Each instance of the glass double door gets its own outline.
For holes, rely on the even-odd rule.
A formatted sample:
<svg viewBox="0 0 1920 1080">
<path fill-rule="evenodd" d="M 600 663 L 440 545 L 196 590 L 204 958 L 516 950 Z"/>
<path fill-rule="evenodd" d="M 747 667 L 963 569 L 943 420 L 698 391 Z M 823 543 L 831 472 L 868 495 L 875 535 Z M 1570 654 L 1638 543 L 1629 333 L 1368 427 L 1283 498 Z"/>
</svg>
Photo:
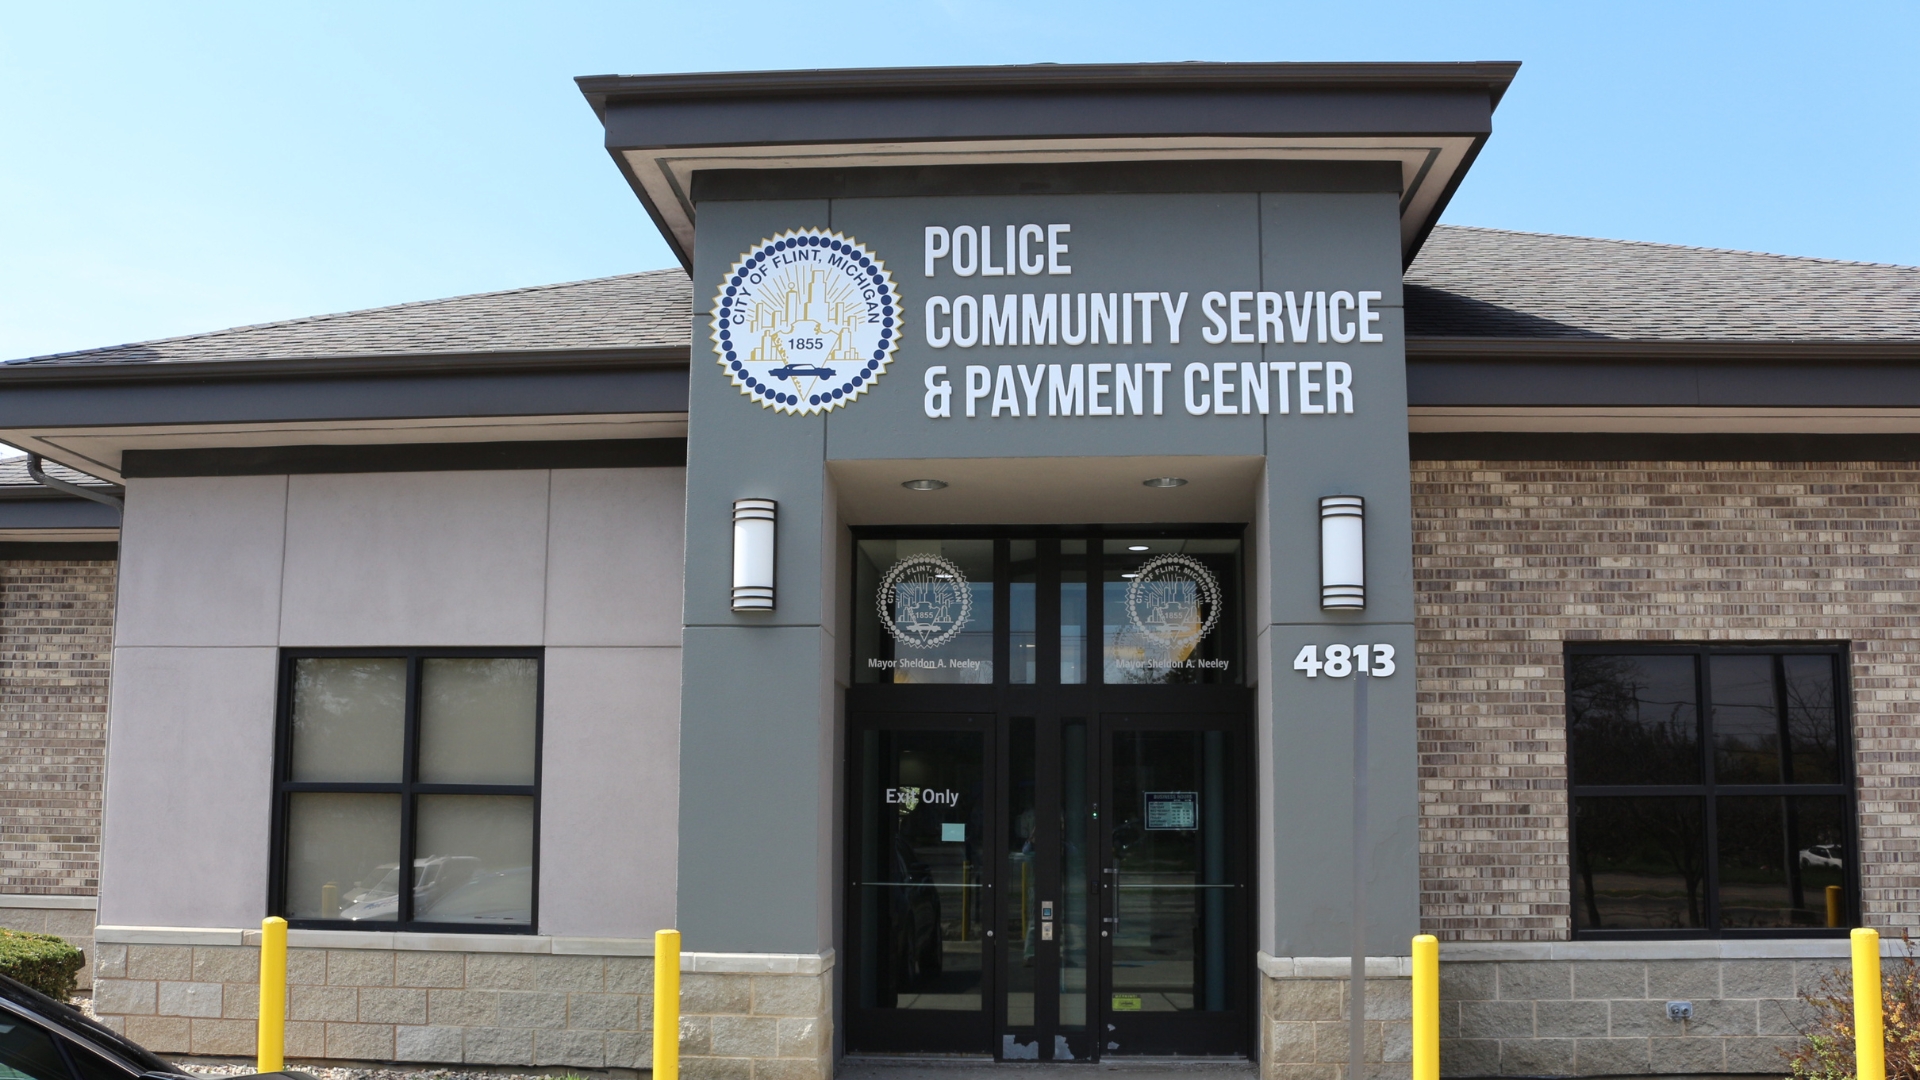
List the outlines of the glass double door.
<svg viewBox="0 0 1920 1080">
<path fill-rule="evenodd" d="M 1244 1056 L 1252 1033 L 1246 714 L 1239 695 L 1222 689 L 1127 708 L 1100 710 L 1092 693 L 1063 693 L 977 712 L 855 713 L 849 722 L 846 972 L 849 1051 L 990 1054 L 1001 1061 L 1088 1061 L 1118 1055 Z"/>
</svg>

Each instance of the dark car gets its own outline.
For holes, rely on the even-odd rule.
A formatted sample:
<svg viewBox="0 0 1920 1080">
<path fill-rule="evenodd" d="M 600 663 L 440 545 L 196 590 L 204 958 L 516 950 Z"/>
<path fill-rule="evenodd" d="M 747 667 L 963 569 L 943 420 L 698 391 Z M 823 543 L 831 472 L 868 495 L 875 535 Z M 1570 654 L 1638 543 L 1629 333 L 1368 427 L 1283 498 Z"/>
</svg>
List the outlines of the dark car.
<svg viewBox="0 0 1920 1080">
<path fill-rule="evenodd" d="M 824 379 L 831 379 L 836 375 L 835 369 L 806 364 L 793 363 L 771 370 L 767 374 L 768 378 L 776 380 L 788 379 L 798 376 L 806 376 Z"/>
<path fill-rule="evenodd" d="M 0 976 L 0 1075 L 12 1080 L 135 1080 L 142 1077 L 166 1080 L 192 1075 L 68 1006 L 8 977 Z M 295 1076 L 310 1080 L 305 1074 L 263 1074 L 274 1076 Z"/>
</svg>

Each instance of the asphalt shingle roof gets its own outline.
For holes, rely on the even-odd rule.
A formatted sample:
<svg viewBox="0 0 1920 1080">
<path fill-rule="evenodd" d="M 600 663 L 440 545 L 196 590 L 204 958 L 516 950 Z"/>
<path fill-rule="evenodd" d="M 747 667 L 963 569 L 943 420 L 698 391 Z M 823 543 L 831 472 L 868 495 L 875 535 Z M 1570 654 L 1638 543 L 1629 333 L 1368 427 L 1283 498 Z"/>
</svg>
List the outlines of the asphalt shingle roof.
<svg viewBox="0 0 1920 1080">
<path fill-rule="evenodd" d="M 1408 336 L 1563 340 L 1920 342 L 1920 268 L 1442 225 L 1434 230 L 1406 276 Z M 604 349 L 686 347 L 692 302 L 685 272 L 669 269 L 378 308 L 13 361 L 20 365 L 163 363 Z"/>
<path fill-rule="evenodd" d="M 39 489 L 44 490 L 28 473 L 24 455 L 0 460 L 0 492 L 16 493 L 20 491 Z M 107 482 L 49 460 L 44 462 L 44 470 L 51 477 L 86 486 L 112 487 Z"/>
<path fill-rule="evenodd" d="M 687 275 L 678 268 L 420 302 L 227 329 L 208 333 L 19 360 L 12 363 L 41 365 L 224 361 L 365 356 L 668 347 L 686 347 L 691 306 Z"/>
<path fill-rule="evenodd" d="M 1442 226 L 1435 229 L 1406 275 L 1407 331 L 1410 337 L 1556 338 L 1667 341 L 1920 342 L 1920 267 L 1850 262 L 1639 242 Z"/>
</svg>

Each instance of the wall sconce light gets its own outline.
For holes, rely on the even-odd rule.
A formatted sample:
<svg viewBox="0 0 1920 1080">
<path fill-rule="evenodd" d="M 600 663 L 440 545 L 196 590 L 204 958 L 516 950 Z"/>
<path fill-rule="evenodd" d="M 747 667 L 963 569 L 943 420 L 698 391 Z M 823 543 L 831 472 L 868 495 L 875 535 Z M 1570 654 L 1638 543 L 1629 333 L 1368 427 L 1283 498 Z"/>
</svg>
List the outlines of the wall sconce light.
<svg viewBox="0 0 1920 1080">
<path fill-rule="evenodd" d="M 764 612 L 774 610 L 775 529 L 777 504 L 774 500 L 749 498 L 735 500 L 733 507 L 733 565 L 732 610 L 739 612 Z"/>
<path fill-rule="evenodd" d="M 1326 610 L 1361 609 L 1365 606 L 1364 559 L 1364 498 L 1356 496 L 1324 496 L 1320 500 L 1321 607 Z"/>
</svg>

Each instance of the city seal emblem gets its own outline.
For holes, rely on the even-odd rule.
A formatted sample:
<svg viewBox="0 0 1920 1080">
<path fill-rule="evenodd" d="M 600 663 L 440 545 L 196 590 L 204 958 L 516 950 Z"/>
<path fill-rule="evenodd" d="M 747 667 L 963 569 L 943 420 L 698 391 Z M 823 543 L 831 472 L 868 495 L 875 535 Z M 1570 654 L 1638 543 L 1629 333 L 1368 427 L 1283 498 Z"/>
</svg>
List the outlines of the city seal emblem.
<svg viewBox="0 0 1920 1080">
<path fill-rule="evenodd" d="M 1199 561 L 1184 554 L 1164 554 L 1142 563 L 1126 590 L 1126 606 L 1130 622 L 1137 631 L 1183 657 L 1213 630 L 1220 616 L 1221 592 L 1214 575 Z"/>
<path fill-rule="evenodd" d="M 712 314 L 712 338 L 720 366 L 733 384 L 767 409 L 799 415 L 822 413 L 854 401 L 883 374 L 897 350 L 901 328 L 899 294 L 884 264 L 858 241 L 832 231 L 809 229 L 786 232 L 760 242 L 738 259 L 720 284 Z"/>
<path fill-rule="evenodd" d="M 895 640 L 912 649 L 929 650 L 947 644 L 959 635 L 972 618 L 972 595 L 969 583 L 958 566 L 941 555 L 917 554 L 903 557 L 884 573 L 877 588 L 876 603 L 881 621 Z"/>
<path fill-rule="evenodd" d="M 1110 681 L 1128 682 L 1190 681 L 1201 668 L 1224 665 L 1224 661 L 1196 659 L 1193 655 L 1200 643 L 1214 630 L 1221 616 L 1222 593 L 1217 580 L 1203 563 L 1185 554 L 1165 554 L 1144 561 L 1132 575 L 1124 596 L 1128 622 L 1119 629 L 1110 648 Z"/>
</svg>

